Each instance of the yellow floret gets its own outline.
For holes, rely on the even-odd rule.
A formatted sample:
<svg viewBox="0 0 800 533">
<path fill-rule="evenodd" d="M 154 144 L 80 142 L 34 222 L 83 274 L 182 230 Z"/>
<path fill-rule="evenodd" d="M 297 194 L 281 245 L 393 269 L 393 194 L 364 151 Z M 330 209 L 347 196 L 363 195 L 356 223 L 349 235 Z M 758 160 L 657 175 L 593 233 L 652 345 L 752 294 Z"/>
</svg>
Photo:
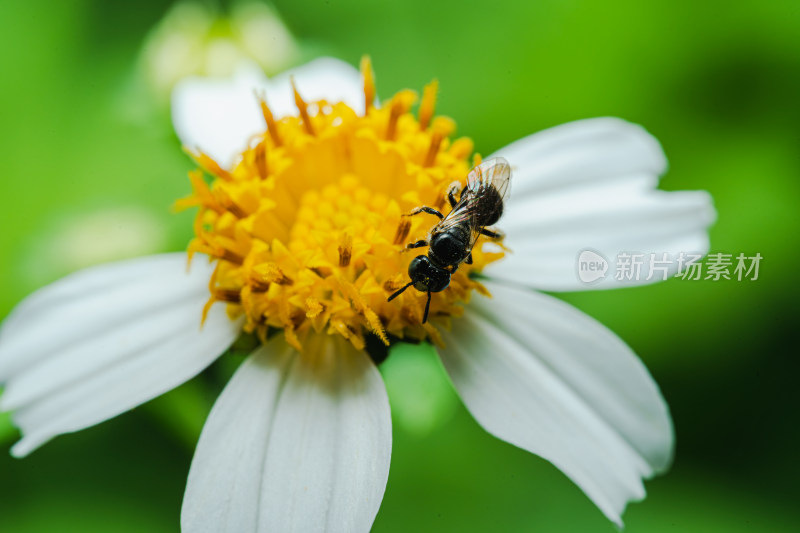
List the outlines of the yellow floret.
<svg viewBox="0 0 800 533">
<path fill-rule="evenodd" d="M 433 116 L 437 83 L 426 86 L 418 117 L 410 112 L 418 96 L 413 91 L 401 91 L 384 107 L 374 107 L 374 80 L 368 59 L 362 62 L 366 111 L 362 116 L 345 104 L 322 101 L 306 102 L 301 95 L 302 86 L 294 89 L 300 116 L 275 118 L 263 96 L 260 104 L 267 128 L 246 147 L 232 171 L 225 170 L 204 153 L 192 154 L 208 175 L 208 184 L 200 170 L 189 173 L 194 193 L 175 204 L 180 208 L 199 206 L 189 251 L 209 254 L 217 264 L 210 283 L 211 303 L 226 301 L 231 315 L 246 315 L 245 330 L 265 339 L 270 328 L 282 329 L 287 341 L 301 351 L 305 336 L 312 332 L 342 335 L 358 349 L 364 349 L 366 335 L 375 335 L 388 345 L 391 337 L 440 342 L 436 326 L 448 326 L 450 316 L 459 316 L 473 289 L 486 291 L 471 275 L 503 256 L 503 251 L 483 252 L 481 240 L 473 250 L 473 265 L 462 264 L 453 275 L 449 289 L 433 294 L 429 322 L 422 324 L 426 294 L 410 289 L 389 303 L 386 298 L 408 281 L 408 262 L 427 249 L 405 250 L 405 244 L 424 238 L 437 220 L 429 215 L 400 216 L 421 204 L 448 211 L 445 192 L 453 181 L 465 182 L 469 169 L 481 159 L 472 155 L 472 142 L 465 138 L 450 140 L 456 124 L 449 118 Z"/>
</svg>

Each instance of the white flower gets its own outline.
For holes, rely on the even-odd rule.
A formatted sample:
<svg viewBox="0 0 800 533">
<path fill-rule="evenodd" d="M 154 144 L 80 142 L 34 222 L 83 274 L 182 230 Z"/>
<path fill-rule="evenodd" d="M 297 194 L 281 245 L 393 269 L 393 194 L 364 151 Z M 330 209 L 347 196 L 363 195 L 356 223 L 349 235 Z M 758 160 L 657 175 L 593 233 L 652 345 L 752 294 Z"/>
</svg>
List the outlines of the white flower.
<svg viewBox="0 0 800 533">
<path fill-rule="evenodd" d="M 141 52 L 140 67 L 147 81 L 157 95 L 168 101 L 171 90 L 183 77 L 194 74 L 213 76 L 229 76 L 232 72 L 232 66 L 243 60 L 253 61 L 269 72 L 278 72 L 292 62 L 298 54 L 298 45 L 274 9 L 260 2 L 235 2 L 229 13 L 221 13 L 204 3 L 186 0 L 174 4 L 148 35 Z"/>
<path fill-rule="evenodd" d="M 242 241 L 250 245 L 264 204 L 249 204 L 221 182 L 238 183 L 238 173 L 281 167 L 282 153 L 330 141 L 319 129 L 339 127 L 332 114 L 359 118 L 375 94 L 368 80 L 365 99 L 357 71 L 336 60 L 322 58 L 292 73 L 307 100 L 343 101 L 348 106 L 326 111 L 326 101 L 308 118 L 281 122 L 282 145 L 270 145 L 266 161 L 261 143 L 246 152 L 233 177 L 226 170 L 256 133 L 267 143 L 253 89 L 266 89 L 274 117 L 296 113 L 287 74 L 270 81 L 248 68 L 228 82 L 193 79 L 180 83 L 173 100 L 174 125 L 185 146 L 202 148 L 226 169 L 211 168 L 221 183 L 223 216 L 204 223 L 226 227 L 225 248 L 206 234 L 192 248 L 218 255 L 216 278 L 245 279 L 241 294 L 214 288 L 213 299 L 231 302 L 230 307 L 212 305 L 202 329 L 199 321 L 213 268 L 197 257 L 186 275 L 186 254 L 162 255 L 89 268 L 44 288 L 21 302 L 0 329 L 0 381 L 6 387 L 0 408 L 11 411 L 24 436 L 11 452 L 22 457 L 58 434 L 80 430 L 128 410 L 192 378 L 223 352 L 245 327 L 260 332 L 281 323 L 286 334 L 273 335 L 242 364 L 214 406 L 201 435 L 189 476 L 181 518 L 183 531 L 368 531 L 377 513 L 387 482 L 391 449 L 390 410 L 382 379 L 363 347 L 365 333 L 398 330 L 438 340 L 435 327 L 419 324 L 418 292 L 412 291 L 388 304 L 385 284 L 352 282 L 337 270 L 350 268 L 361 252 L 360 274 L 406 276 L 396 264 L 409 259 L 406 254 L 371 255 L 356 229 L 328 243 L 325 231 L 316 229 L 315 238 L 334 251 L 339 241 L 339 265 L 329 266 L 321 255 L 295 270 L 276 259 L 260 270 L 243 257 Z M 587 288 L 575 276 L 575 261 L 581 249 L 592 248 L 609 257 L 626 250 L 652 252 L 708 251 L 707 227 L 715 217 L 709 196 L 702 192 L 667 193 L 654 189 L 667 164 L 657 141 L 641 128 L 618 119 L 600 118 L 571 123 L 532 135 L 498 151 L 514 165 L 514 189 L 501 222 L 510 252 L 502 261 L 475 247 L 476 265 L 484 265 L 491 299 L 475 295 L 448 331 L 441 330 L 439 354 L 463 402 L 480 424 L 497 437 L 546 458 L 564 472 L 618 525 L 627 502 L 645 497 L 642 480 L 668 468 L 673 450 L 673 429 L 666 404 L 647 370 L 624 342 L 594 320 L 557 299 L 527 289 L 570 290 L 614 286 L 614 279 Z M 452 129 L 421 112 L 422 129 L 407 117 L 409 98 L 402 92 L 385 108 L 371 111 L 374 121 L 396 120 L 383 138 L 373 139 L 364 131 L 349 138 L 347 173 L 383 187 L 377 168 L 361 164 L 383 155 L 358 143 L 391 143 L 394 135 L 430 139 L 433 158 L 426 158 L 437 173 L 464 167 L 465 143 L 439 146 Z M 296 192 L 337 164 L 337 152 L 306 152 L 294 163 L 311 174 L 292 174 Z M 454 293 L 481 287 L 459 270 L 450 289 L 436 294 L 431 321 L 446 320 L 459 305 Z M 309 283 L 336 282 L 346 296 L 328 303 L 298 297 L 306 275 Z M 275 244 L 263 249 L 297 263 L 303 248 Z M 287 297 L 259 300 L 249 292 L 260 288 Z M 230 222 L 247 219 L 253 232 L 232 232 Z M 285 311 L 288 300 L 307 306 L 306 316 Z M 289 143 L 305 125 L 309 130 L 295 146 Z M 421 106 L 433 105 L 429 89 Z M 201 154 L 199 160 L 212 168 L 214 162 Z M 280 206 L 269 205 L 280 222 Z M 310 154 L 325 160 L 318 168 Z M 345 194 L 334 187 L 323 194 Z M 268 310 L 254 314 L 253 304 Z"/>
</svg>

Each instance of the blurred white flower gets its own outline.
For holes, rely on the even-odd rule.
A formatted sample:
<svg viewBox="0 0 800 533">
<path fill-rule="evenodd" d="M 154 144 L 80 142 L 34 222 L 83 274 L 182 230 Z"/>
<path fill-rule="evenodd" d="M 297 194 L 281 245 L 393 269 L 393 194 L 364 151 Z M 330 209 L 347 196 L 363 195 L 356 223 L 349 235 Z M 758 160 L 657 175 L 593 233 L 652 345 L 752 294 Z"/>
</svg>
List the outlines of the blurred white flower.
<svg viewBox="0 0 800 533">
<path fill-rule="evenodd" d="M 279 72 L 296 60 L 298 50 L 296 42 L 273 8 L 259 1 L 246 1 L 234 3 L 228 17 L 221 16 L 206 3 L 184 0 L 174 5 L 149 35 L 141 52 L 140 65 L 151 88 L 165 100 L 176 83 L 186 76 L 199 75 L 218 77 L 230 76 L 237 65 L 246 60 L 253 62 L 268 73 Z"/>
<path fill-rule="evenodd" d="M 640 127 L 612 117 L 578 121 L 531 135 L 498 152 L 514 163 L 514 189 L 501 222 L 511 254 L 473 248 L 474 263 L 459 265 L 449 289 L 435 294 L 430 323 L 421 322 L 425 294 L 410 290 L 391 302 L 385 300 L 403 281 L 411 255 L 404 253 L 405 238 L 431 226 L 418 217 L 403 233 L 402 213 L 424 201 L 434 206 L 452 179 L 465 180 L 472 144 L 464 139 L 450 140 L 452 120 L 434 118 L 435 84 L 427 88 L 417 117 L 410 112 L 413 95 L 403 90 L 385 108 L 376 107 L 372 72 L 365 62 L 363 86 L 353 67 L 325 58 L 294 71 L 295 90 L 285 75 L 270 81 L 248 69 L 227 81 L 188 78 L 175 90 L 174 126 L 185 145 L 206 150 L 196 157 L 216 179 L 210 189 L 199 172 L 191 174 L 194 193 L 181 204 L 200 207 L 190 251 L 209 253 L 216 261 L 210 267 L 199 253 L 185 275 L 185 254 L 161 255 L 83 270 L 35 293 L 17 307 L 0 329 L 0 382 L 7 386 L 0 403 L 25 434 L 12 452 L 21 457 L 57 435 L 90 426 L 144 402 L 193 377 L 223 352 L 244 329 L 260 334 L 264 342 L 238 369 L 212 410 L 201 435 L 188 479 L 181 519 L 183 531 L 368 531 L 379 509 L 388 477 L 391 448 L 391 420 L 384 382 L 364 348 L 366 335 L 431 339 L 458 394 L 478 422 L 495 436 L 547 459 L 565 473 L 618 525 L 627 502 L 645 497 L 643 480 L 669 467 L 673 451 L 673 428 L 666 403 L 645 367 L 625 343 L 595 320 L 557 299 L 531 290 L 580 290 L 589 288 L 577 279 L 574 262 L 582 248 L 676 252 L 708 249 L 707 227 L 715 217 L 709 196 L 702 192 L 667 193 L 654 189 L 667 164 L 658 142 Z M 266 89 L 271 102 L 260 109 L 270 129 L 253 132 L 253 89 Z M 230 305 L 211 305 L 202 331 L 197 320 L 210 291 L 213 299 Z M 481 284 L 469 272 L 488 276 Z"/>
<path fill-rule="evenodd" d="M 72 211 L 62 213 L 42 231 L 41 235 L 33 239 L 29 251 L 23 256 L 21 276 L 29 283 L 36 284 L 51 280 L 57 275 L 105 262 L 154 253 L 164 249 L 166 240 L 160 219 L 150 211 L 141 207 L 131 206 L 101 208 L 91 211 Z"/>
</svg>

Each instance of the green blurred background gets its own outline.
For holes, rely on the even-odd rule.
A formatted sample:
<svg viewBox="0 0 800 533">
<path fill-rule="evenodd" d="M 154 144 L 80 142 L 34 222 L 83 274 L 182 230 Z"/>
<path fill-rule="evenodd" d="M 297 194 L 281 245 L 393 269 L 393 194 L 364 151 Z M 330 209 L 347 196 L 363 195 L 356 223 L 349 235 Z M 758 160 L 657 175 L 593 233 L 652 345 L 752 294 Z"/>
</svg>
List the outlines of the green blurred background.
<svg viewBox="0 0 800 533">
<path fill-rule="evenodd" d="M 452 0 L 387 2 L 285 0 L 273 4 L 298 42 L 297 53 L 284 60 L 292 65 L 324 53 L 356 64 L 363 53 L 372 55 L 382 99 L 405 87 L 420 88 L 435 76 L 440 82 L 439 111 L 457 119 L 460 133 L 472 137 L 483 154 L 534 131 L 578 118 L 613 115 L 643 124 L 661 140 L 671 163 L 663 189 L 707 189 L 713 194 L 720 218 L 711 232 L 713 251 L 764 256 L 758 281 L 691 282 L 675 280 L 653 287 L 562 296 L 616 331 L 647 363 L 673 410 L 678 442 L 673 471 L 648 483 L 648 499 L 630 506 L 624 517 L 629 532 L 800 532 L 798 437 L 798 280 L 800 216 L 800 5 L 796 0 L 727 2 L 546 0 L 476 3 Z M 189 191 L 185 175 L 190 166 L 170 128 L 165 95 L 148 84 L 141 47 L 171 6 L 170 2 L 89 0 L 11 1 L 0 3 L 1 129 L 0 318 L 30 291 L 90 262 L 183 248 L 190 237 L 191 213 L 170 214 L 170 202 Z M 487 435 L 461 407 L 428 350 L 391 357 L 384 368 L 396 416 L 392 470 L 374 531 L 615 531 L 581 492 L 550 464 Z M 183 488 L 194 445 L 208 409 L 239 359 L 225 359 L 185 386 L 126 415 L 74 435 L 62 436 L 22 461 L 5 453 L 17 436 L 6 415 L 0 415 L 0 532 L 176 531 Z M 231 4 L 209 4 L 224 14 Z M 228 31 L 220 23 L 211 32 Z"/>
</svg>

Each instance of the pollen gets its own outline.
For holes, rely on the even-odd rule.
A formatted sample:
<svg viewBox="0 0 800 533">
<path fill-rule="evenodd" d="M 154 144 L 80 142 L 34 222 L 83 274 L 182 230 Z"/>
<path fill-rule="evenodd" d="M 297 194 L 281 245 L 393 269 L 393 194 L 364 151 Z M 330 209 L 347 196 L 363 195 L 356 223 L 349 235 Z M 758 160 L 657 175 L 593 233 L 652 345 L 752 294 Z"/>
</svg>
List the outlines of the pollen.
<svg viewBox="0 0 800 533">
<path fill-rule="evenodd" d="M 473 290 L 486 294 L 476 275 L 488 264 L 503 257 L 504 247 L 486 247 L 483 236 L 472 250 L 473 263 L 460 265 L 447 289 L 432 295 L 428 322 L 422 323 L 427 294 L 411 289 L 389 302 L 387 297 L 408 282 L 408 263 L 427 248 L 408 250 L 405 245 L 425 238 L 438 219 L 429 215 L 404 216 L 417 206 L 432 206 L 448 213 L 447 190 L 455 181 L 463 185 L 471 167 L 480 161 L 469 138 L 454 138 L 455 121 L 434 114 L 438 82 L 426 86 L 416 114 L 417 92 L 401 90 L 383 106 L 375 105 L 375 80 L 369 58 L 362 61 L 365 112 L 358 113 L 343 102 L 305 101 L 302 87 L 291 83 L 298 116 L 276 117 L 268 105 L 267 95 L 258 94 L 265 130 L 247 145 L 230 171 L 199 150 L 188 151 L 200 167 L 189 174 L 193 193 L 175 203 L 177 208 L 198 207 L 189 253 L 205 253 L 217 264 L 209 283 L 210 297 L 206 309 L 215 304 L 227 306 L 230 317 L 245 315 L 245 331 L 264 339 L 278 331 L 301 352 L 309 334 L 341 335 L 358 349 L 364 349 L 370 335 L 387 344 L 396 339 L 441 341 L 437 328 L 449 328 L 451 317 L 459 317 Z"/>
</svg>

